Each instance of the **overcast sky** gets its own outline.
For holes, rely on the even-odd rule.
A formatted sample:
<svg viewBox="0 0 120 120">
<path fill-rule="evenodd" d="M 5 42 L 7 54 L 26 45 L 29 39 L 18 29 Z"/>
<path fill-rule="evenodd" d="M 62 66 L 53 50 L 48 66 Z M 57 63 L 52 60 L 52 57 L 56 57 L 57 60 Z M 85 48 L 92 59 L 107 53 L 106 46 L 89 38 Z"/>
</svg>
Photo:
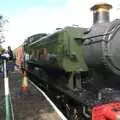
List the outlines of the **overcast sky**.
<svg viewBox="0 0 120 120">
<path fill-rule="evenodd" d="M 38 33 L 50 33 L 54 32 L 56 28 L 60 27 L 62 28 L 66 26 L 71 26 L 74 24 L 78 25 L 81 27 L 90 27 L 92 24 L 92 13 L 90 10 L 91 6 L 92 6 L 96 3 L 102 2 L 106 2 L 112 4 L 114 8 L 110 11 L 111 13 L 111 20 L 115 19 L 116 18 L 120 18 L 120 0 L 4 0 L 0 5 L 0 11 L 3 16 L 9 20 L 8 28 L 7 26 L 8 31 L 6 35 L 6 42 L 2 45 L 6 48 L 9 44 L 13 49 L 15 48 L 22 44 L 25 39 L 29 36 Z"/>
</svg>

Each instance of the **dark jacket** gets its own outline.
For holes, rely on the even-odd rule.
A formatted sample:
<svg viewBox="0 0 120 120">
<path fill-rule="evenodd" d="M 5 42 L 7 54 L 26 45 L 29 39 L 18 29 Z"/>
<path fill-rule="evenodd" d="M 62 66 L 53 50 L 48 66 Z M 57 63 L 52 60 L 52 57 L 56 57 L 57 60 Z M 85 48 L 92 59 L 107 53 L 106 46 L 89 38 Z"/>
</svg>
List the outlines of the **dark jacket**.
<svg viewBox="0 0 120 120">
<path fill-rule="evenodd" d="M 13 54 L 12 50 L 8 50 L 8 54 L 10 55 L 9 60 L 13 60 Z"/>
</svg>

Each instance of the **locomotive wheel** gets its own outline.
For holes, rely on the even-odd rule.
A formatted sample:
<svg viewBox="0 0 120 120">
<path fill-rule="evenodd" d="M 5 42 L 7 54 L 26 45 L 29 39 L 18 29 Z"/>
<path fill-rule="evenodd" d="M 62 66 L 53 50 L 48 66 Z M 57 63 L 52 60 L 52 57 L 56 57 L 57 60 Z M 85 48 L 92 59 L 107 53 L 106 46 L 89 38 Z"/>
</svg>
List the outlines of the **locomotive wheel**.
<svg viewBox="0 0 120 120">
<path fill-rule="evenodd" d="M 82 109 L 83 106 L 82 105 L 74 104 L 75 102 L 70 100 L 69 98 L 65 97 L 62 99 L 62 103 L 61 106 L 62 104 L 62 109 L 64 113 L 68 119 L 69 120 L 82 120 L 80 119 L 84 120 L 88 120 L 83 114 L 83 107 Z"/>
<path fill-rule="evenodd" d="M 69 109 L 66 109 L 67 116 L 69 120 L 82 120 L 80 119 L 84 120 L 88 120 L 83 116 L 82 111 L 82 109 L 81 111 L 79 107 L 79 109 L 75 108 L 70 108 L 72 109 L 67 110 Z"/>
</svg>

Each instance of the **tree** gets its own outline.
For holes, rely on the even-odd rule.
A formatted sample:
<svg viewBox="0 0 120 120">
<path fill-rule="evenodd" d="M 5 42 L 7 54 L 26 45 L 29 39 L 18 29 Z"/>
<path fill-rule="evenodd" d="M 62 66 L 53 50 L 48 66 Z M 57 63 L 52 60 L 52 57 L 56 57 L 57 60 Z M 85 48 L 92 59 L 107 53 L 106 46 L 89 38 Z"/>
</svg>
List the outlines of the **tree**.
<svg viewBox="0 0 120 120">
<path fill-rule="evenodd" d="M 4 19 L 6 18 L 1 15 L 0 16 L 0 46 L 4 41 L 5 43 L 5 32 L 7 31 L 6 26 L 8 24 L 8 20 L 6 19 Z"/>
<path fill-rule="evenodd" d="M 0 53 L 4 50 L 2 46 L 2 43 L 5 42 L 5 33 L 7 30 L 6 25 L 7 27 L 8 21 L 5 17 L 2 16 L 4 15 L 0 15 Z"/>
</svg>

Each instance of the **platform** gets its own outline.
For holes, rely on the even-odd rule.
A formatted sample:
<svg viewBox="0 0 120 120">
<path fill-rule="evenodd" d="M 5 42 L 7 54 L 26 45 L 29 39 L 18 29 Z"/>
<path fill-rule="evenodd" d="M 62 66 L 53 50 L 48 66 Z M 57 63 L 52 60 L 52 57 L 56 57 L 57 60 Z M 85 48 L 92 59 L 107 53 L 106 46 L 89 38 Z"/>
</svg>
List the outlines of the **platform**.
<svg viewBox="0 0 120 120">
<path fill-rule="evenodd" d="M 17 70 L 14 71 L 9 74 L 10 91 L 13 105 L 14 117 L 15 120 L 61 120 L 59 116 L 47 101 L 44 96 L 29 83 L 29 92 L 27 93 L 22 93 L 20 90 L 21 83 L 22 79 L 22 74 Z M 4 84 L 2 76 L 0 79 L 0 112 L 0 120 L 5 120 L 4 117 Z"/>
</svg>

